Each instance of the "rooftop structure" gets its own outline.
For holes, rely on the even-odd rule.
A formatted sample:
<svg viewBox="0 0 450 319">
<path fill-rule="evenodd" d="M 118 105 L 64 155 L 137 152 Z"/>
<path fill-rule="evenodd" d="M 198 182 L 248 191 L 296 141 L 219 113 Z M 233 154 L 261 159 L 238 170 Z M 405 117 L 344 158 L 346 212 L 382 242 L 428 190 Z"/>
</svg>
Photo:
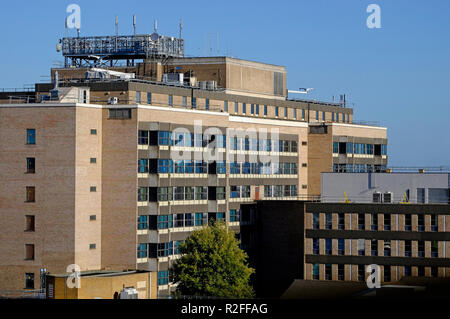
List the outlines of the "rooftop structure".
<svg viewBox="0 0 450 319">
<path fill-rule="evenodd" d="M 60 40 L 61 47 L 62 53 L 65 58 L 65 67 L 79 67 L 88 66 L 92 64 L 101 65 L 108 62 L 110 66 L 114 66 L 118 60 L 123 60 L 132 61 L 153 58 L 157 58 L 184 57 L 184 40 L 160 35 L 156 33 L 150 34 L 123 36 L 104 36 L 82 37 L 66 37 Z"/>
<path fill-rule="evenodd" d="M 368 173 L 322 173 L 322 191 L 321 193 L 323 202 L 343 202 L 347 201 L 357 203 L 416 203 L 445 204 L 449 203 L 450 179 L 450 173 L 438 172 L 424 173 L 420 173 L 416 172 Z"/>
</svg>

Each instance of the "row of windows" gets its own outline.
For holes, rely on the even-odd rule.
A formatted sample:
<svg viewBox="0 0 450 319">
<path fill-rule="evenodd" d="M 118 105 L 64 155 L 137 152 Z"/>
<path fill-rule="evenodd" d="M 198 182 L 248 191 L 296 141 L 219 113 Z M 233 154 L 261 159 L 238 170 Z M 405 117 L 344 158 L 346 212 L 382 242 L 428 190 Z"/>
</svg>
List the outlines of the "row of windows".
<svg viewBox="0 0 450 319">
<path fill-rule="evenodd" d="M 230 163 L 230 175 L 240 174 L 269 175 L 298 175 L 298 165 L 295 163 L 251 163 L 249 162 L 239 163 L 233 162 L 235 163 Z"/>
<path fill-rule="evenodd" d="M 234 113 L 237 114 L 241 111 L 245 114 L 255 115 L 259 116 L 261 112 L 261 108 L 264 116 L 268 116 L 268 105 L 263 105 L 262 107 L 258 104 L 251 104 L 234 102 Z M 347 113 L 336 113 L 332 112 L 331 115 L 332 121 L 341 122 L 339 121 L 350 123 L 350 115 Z M 275 106 L 274 109 L 275 113 L 275 117 L 280 117 L 280 109 L 283 109 L 282 113 L 285 119 L 289 117 L 289 109 L 291 108 Z M 192 109 L 197 109 L 197 97 L 191 97 L 191 105 Z M 182 107 L 187 108 L 188 106 L 188 96 L 182 96 Z M 298 119 L 298 108 L 292 108 L 292 119 Z M 136 103 L 142 103 L 142 96 L 141 92 L 136 92 Z M 152 93 L 148 91 L 146 98 L 147 104 L 152 104 Z M 205 109 L 209 111 L 211 103 L 209 99 L 205 97 Z M 173 99 L 173 95 L 168 95 L 168 100 L 167 105 L 174 106 Z M 225 112 L 229 112 L 229 101 L 224 101 L 223 107 Z M 306 110 L 301 108 L 301 119 L 306 120 Z M 316 111 L 316 120 L 319 120 L 319 111 Z M 324 122 L 326 113 L 322 112 L 322 119 Z M 242 108 L 238 108 L 240 104 Z"/>
<path fill-rule="evenodd" d="M 288 197 L 294 197 L 298 196 L 298 190 L 297 185 L 274 185 L 276 186 L 269 185 L 265 185 L 264 188 L 264 197 L 267 198 Z"/>
<path fill-rule="evenodd" d="M 163 146 L 194 147 L 206 147 L 208 146 L 225 149 L 227 146 L 227 135 L 210 135 L 187 133 L 178 133 L 166 131 L 158 131 L 158 145 Z M 298 142 L 296 141 L 278 140 L 234 137 L 230 139 L 230 149 L 233 150 L 251 151 L 284 152 L 298 153 Z M 150 145 L 150 131 L 140 130 L 138 134 L 138 145 Z"/>
<path fill-rule="evenodd" d="M 366 265 L 357 265 L 358 269 L 358 281 L 365 281 L 368 274 L 366 271 L 367 267 Z M 382 274 L 384 282 L 388 282 L 392 281 L 391 270 L 391 266 L 384 266 L 383 274 Z M 345 280 L 345 268 L 343 264 L 337 264 L 337 280 Z M 332 264 L 325 264 L 325 280 L 332 280 Z M 319 264 L 312 264 L 312 276 L 313 280 L 319 280 Z M 412 266 L 397 266 L 399 267 L 403 267 L 404 271 L 404 276 L 408 277 L 412 276 Z M 417 266 L 417 277 L 425 277 L 425 266 Z M 431 267 L 431 277 L 438 277 L 438 267 Z"/>
<path fill-rule="evenodd" d="M 412 231 L 412 219 L 414 215 L 417 219 L 417 231 L 421 232 L 425 231 L 425 220 L 426 216 L 430 216 L 431 223 L 430 228 L 432 232 L 438 232 L 438 215 L 432 214 L 416 214 L 418 215 L 408 214 L 404 214 L 404 222 L 405 220 L 404 228 L 405 231 Z M 371 213 L 369 218 L 370 230 L 375 231 L 382 230 L 387 231 L 391 231 L 392 218 L 395 218 L 401 215 L 383 214 L 383 225 L 380 229 L 378 220 L 380 214 L 376 213 Z M 366 213 L 358 213 L 358 230 L 366 230 Z M 332 213 L 324 213 L 325 217 L 325 229 L 333 229 Z M 337 229 L 345 229 L 345 213 L 338 213 L 338 222 Z M 313 229 L 320 229 L 320 213 L 313 213 Z"/>
<path fill-rule="evenodd" d="M 375 155 L 379 156 L 382 155 L 387 155 L 387 145 L 381 144 L 368 144 L 354 143 L 346 142 L 348 143 L 338 142 L 333 142 L 333 153 L 338 154 L 356 154 Z"/>
<path fill-rule="evenodd" d="M 225 213 L 213 213 L 211 214 L 198 212 L 196 213 L 174 214 L 166 215 L 160 215 L 156 217 L 156 223 L 154 226 L 151 222 L 149 216 L 144 215 L 138 217 L 137 226 L 139 230 L 150 230 L 148 229 L 162 230 L 175 228 L 194 227 L 201 227 L 207 225 L 209 221 L 216 221 L 225 222 Z M 240 222 L 240 210 L 229 210 L 229 222 Z"/>
<path fill-rule="evenodd" d="M 358 239 L 357 243 L 358 249 L 358 256 L 366 256 L 366 239 Z M 404 240 L 404 257 L 412 257 L 412 240 Z M 387 257 L 391 257 L 391 240 L 383 240 L 383 256 Z M 378 247 L 378 240 L 370 240 L 370 256 L 379 256 Z M 324 246 L 325 255 L 333 255 L 332 240 L 333 239 L 327 238 L 325 240 L 325 248 Z M 439 241 L 431 241 L 431 257 L 437 258 L 438 256 Z M 338 246 L 337 255 L 345 255 L 345 239 L 337 239 Z M 417 257 L 425 257 L 425 241 L 417 241 L 418 252 Z M 317 238 L 313 238 L 313 255 L 320 255 L 320 240 Z M 402 241 L 397 241 L 398 244 Z"/>
</svg>

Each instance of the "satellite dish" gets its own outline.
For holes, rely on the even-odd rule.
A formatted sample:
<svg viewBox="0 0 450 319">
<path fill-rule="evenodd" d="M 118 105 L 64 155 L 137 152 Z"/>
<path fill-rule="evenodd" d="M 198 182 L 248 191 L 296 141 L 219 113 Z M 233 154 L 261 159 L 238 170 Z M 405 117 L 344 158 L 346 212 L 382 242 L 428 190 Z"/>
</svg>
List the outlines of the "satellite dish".
<svg viewBox="0 0 450 319">
<path fill-rule="evenodd" d="M 158 33 L 154 32 L 156 33 L 151 34 L 150 39 L 151 37 L 151 40 L 156 42 L 159 38 L 159 37 Z"/>
</svg>

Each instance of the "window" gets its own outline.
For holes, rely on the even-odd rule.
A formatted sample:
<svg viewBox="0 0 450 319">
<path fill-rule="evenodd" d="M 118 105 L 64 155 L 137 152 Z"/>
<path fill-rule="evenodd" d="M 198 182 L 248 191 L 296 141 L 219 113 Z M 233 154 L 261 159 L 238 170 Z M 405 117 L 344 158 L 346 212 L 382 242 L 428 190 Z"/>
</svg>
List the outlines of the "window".
<svg viewBox="0 0 450 319">
<path fill-rule="evenodd" d="M 331 280 L 332 278 L 332 265 L 330 264 L 326 264 L 325 267 L 325 280 Z"/>
<path fill-rule="evenodd" d="M 404 276 L 406 277 L 410 277 L 411 275 L 411 266 L 405 266 L 404 269 Z"/>
<path fill-rule="evenodd" d="M 140 159 L 138 162 L 138 173 L 144 174 L 149 172 L 149 163 L 148 159 Z"/>
<path fill-rule="evenodd" d="M 136 92 L 136 103 L 139 103 L 137 104 L 141 103 L 141 92 Z"/>
<path fill-rule="evenodd" d="M 296 119 L 297 119 L 297 110 L 295 107 L 293 110 L 293 118 Z"/>
<path fill-rule="evenodd" d="M 345 278 L 345 268 L 343 264 L 338 264 L 338 280 L 343 281 Z"/>
<path fill-rule="evenodd" d="M 358 239 L 358 256 L 365 256 L 365 240 L 363 239 Z"/>
<path fill-rule="evenodd" d="M 425 267 L 423 266 L 419 266 L 418 269 L 418 277 L 425 277 Z"/>
<path fill-rule="evenodd" d="M 147 104 L 152 104 L 152 94 L 153 93 L 149 92 L 147 94 Z"/>
<path fill-rule="evenodd" d="M 27 129 L 27 145 L 35 145 L 36 143 L 36 129 Z"/>
<path fill-rule="evenodd" d="M 26 273 L 25 276 L 25 289 L 33 289 L 35 288 L 34 281 L 34 273 Z"/>
<path fill-rule="evenodd" d="M 139 130 L 138 135 L 138 144 L 141 145 L 149 145 L 149 131 L 147 131 Z"/>
<path fill-rule="evenodd" d="M 302 109 L 302 119 L 305 120 L 305 109 Z"/>
<path fill-rule="evenodd" d="M 219 200 L 225 200 L 226 198 L 226 188 L 224 187 L 217 187 L 216 190 L 216 199 Z"/>
<path fill-rule="evenodd" d="M 423 241 L 418 241 L 418 257 L 425 257 L 425 242 Z"/>
<path fill-rule="evenodd" d="M 177 201 L 183 201 L 184 199 L 184 187 L 175 187 L 174 190 L 174 200 Z"/>
<path fill-rule="evenodd" d="M 91 135 L 97 135 L 97 130 L 95 129 L 91 129 L 90 132 Z"/>
<path fill-rule="evenodd" d="M 242 106 L 243 112 L 242 110 L 243 114 L 246 114 L 246 103 L 243 103 Z"/>
<path fill-rule="evenodd" d="M 320 251 L 320 242 L 318 238 L 313 238 L 313 254 L 315 255 L 319 255 Z"/>
<path fill-rule="evenodd" d="M 365 265 L 358 265 L 358 281 L 365 281 L 365 276 L 366 274 L 365 267 L 366 269 Z"/>
<path fill-rule="evenodd" d="M 188 97 L 184 96 L 182 98 L 182 106 L 185 108 L 187 108 L 187 98 Z"/>
<path fill-rule="evenodd" d="M 141 259 L 143 258 L 147 258 L 148 256 L 148 244 L 143 243 L 138 245 L 137 254 L 137 258 Z"/>
<path fill-rule="evenodd" d="M 26 217 L 26 222 L 25 231 L 28 232 L 34 232 L 35 230 L 35 216 L 29 215 L 27 216 Z"/>
<path fill-rule="evenodd" d="M 390 231 L 391 229 L 391 215 L 389 214 L 384 214 L 384 230 L 386 231 Z"/>
<path fill-rule="evenodd" d="M 344 255 L 345 253 L 345 240 L 343 239 L 338 239 L 338 255 Z"/>
<path fill-rule="evenodd" d="M 132 117 L 131 113 L 131 109 L 109 109 L 109 119 L 131 119 Z"/>
<path fill-rule="evenodd" d="M 157 219 L 157 228 L 158 230 L 162 229 L 166 229 L 173 228 L 174 224 L 173 223 L 173 215 L 159 215 Z"/>
<path fill-rule="evenodd" d="M 333 152 L 334 154 L 338 154 L 339 152 L 339 144 L 338 142 L 334 142 L 333 145 Z"/>
<path fill-rule="evenodd" d="M 219 222 L 225 222 L 225 213 L 217 213 L 216 216 L 216 221 Z"/>
<path fill-rule="evenodd" d="M 259 115 L 259 104 L 256 104 L 255 108 L 256 106 L 256 109 L 255 111 L 256 115 Z"/>
<path fill-rule="evenodd" d="M 96 221 L 96 215 L 91 215 L 90 217 L 90 221 Z"/>
<path fill-rule="evenodd" d="M 312 274 L 313 280 L 319 280 L 319 275 L 320 273 L 319 268 L 320 270 L 319 265 L 320 264 L 313 264 L 312 270 Z"/>
<path fill-rule="evenodd" d="M 268 112 L 268 108 L 267 105 L 264 105 L 264 116 L 267 116 Z"/>
<path fill-rule="evenodd" d="M 96 249 L 96 244 L 90 244 L 89 247 L 90 250 L 92 250 Z"/>
<path fill-rule="evenodd" d="M 149 228 L 148 221 L 148 216 L 139 216 L 138 219 L 138 230 L 147 230 Z"/>
<path fill-rule="evenodd" d="M 239 110 L 238 106 L 238 102 L 235 102 L 235 108 L 234 112 L 237 113 L 238 113 L 238 108 Z"/>
<path fill-rule="evenodd" d="M 438 257 L 438 248 L 439 246 L 438 241 L 431 241 L 431 257 L 435 258 Z"/>
<path fill-rule="evenodd" d="M 168 98 L 168 104 L 169 106 L 173 106 L 173 95 L 169 95 Z"/>
<path fill-rule="evenodd" d="M 371 240 L 371 256 L 378 256 L 378 241 L 376 240 Z"/>
<path fill-rule="evenodd" d="M 189 187 L 185 187 L 185 192 L 184 190 L 185 197 L 185 199 L 186 201 L 190 201 L 194 200 L 195 188 L 193 187 L 187 186 Z"/>
<path fill-rule="evenodd" d="M 391 255 L 391 241 L 389 240 L 385 240 L 384 243 L 384 256 L 386 257 L 390 257 Z"/>
<path fill-rule="evenodd" d="M 344 230 L 345 228 L 345 214 L 343 213 L 339 213 L 338 216 L 338 229 L 340 230 Z"/>
<path fill-rule="evenodd" d="M 326 117 L 326 112 L 322 112 L 322 121 L 325 121 Z"/>
<path fill-rule="evenodd" d="M 287 118 L 288 116 L 288 109 L 286 106 L 284 109 L 284 117 Z"/>
<path fill-rule="evenodd" d="M 279 108 L 277 105 L 275 108 L 275 116 L 278 117 L 279 115 Z"/>
<path fill-rule="evenodd" d="M 191 99 L 192 105 L 192 109 L 195 109 L 196 107 L 196 101 L 197 101 L 196 97 L 192 97 L 192 101 Z"/>
<path fill-rule="evenodd" d="M 336 113 L 336 122 L 339 122 L 340 120 L 340 114 L 338 113 Z"/>
<path fill-rule="evenodd" d="M 26 244 L 25 247 L 25 260 L 34 260 L 35 258 L 35 248 L 34 244 Z"/>
<path fill-rule="evenodd" d="M 371 230 L 374 231 L 378 230 L 378 215 L 379 214 L 373 213 L 371 215 Z"/>
<path fill-rule="evenodd" d="M 318 122 L 319 118 L 319 111 L 316 111 L 316 119 Z"/>
<path fill-rule="evenodd" d="M 224 101 L 224 112 L 228 112 L 228 101 Z"/>
<path fill-rule="evenodd" d="M 240 211 L 238 210 L 230 210 L 230 222 L 239 222 L 240 220 Z"/>
<path fill-rule="evenodd" d="M 363 213 L 359 213 L 358 216 L 358 230 L 365 230 L 365 214 Z"/>
<path fill-rule="evenodd" d="M 138 192 L 138 201 L 141 202 L 147 202 L 149 199 L 148 195 L 149 193 L 149 188 L 147 187 L 139 187 Z"/>
<path fill-rule="evenodd" d="M 195 226 L 203 226 L 207 224 L 207 214 L 203 213 L 195 213 Z"/>
<path fill-rule="evenodd" d="M 90 192 L 96 192 L 97 190 L 97 188 L 95 186 L 91 186 L 90 188 Z"/>
<path fill-rule="evenodd" d="M 325 238 L 325 254 L 327 255 L 331 255 L 332 253 L 332 239 L 327 238 L 326 240 Z"/>
<path fill-rule="evenodd" d="M 169 272 L 167 271 L 159 271 L 158 274 L 158 282 L 157 280 L 158 286 L 167 285 L 168 285 L 169 281 Z"/>
<path fill-rule="evenodd" d="M 195 187 L 195 200 L 206 200 L 208 199 L 207 192 L 207 187 Z"/>
<path fill-rule="evenodd" d="M 412 229 L 412 215 L 408 214 L 409 215 L 404 215 L 405 217 L 405 231 L 411 231 Z"/>
<path fill-rule="evenodd" d="M 251 104 L 250 114 L 253 115 L 255 114 L 255 108 L 254 104 Z"/>
<path fill-rule="evenodd" d="M 319 215 L 320 217 L 319 213 L 313 213 L 313 229 L 319 229 L 320 227 L 320 222 Z"/>
<path fill-rule="evenodd" d="M 194 225 L 194 215 L 191 213 L 186 213 L 185 216 L 185 227 L 193 227 Z"/>
<path fill-rule="evenodd" d="M 174 224 L 176 228 L 179 228 L 184 227 L 184 214 L 176 214 L 175 217 Z"/>
<path fill-rule="evenodd" d="M 35 202 L 35 187 L 26 187 L 26 202 L 30 203 Z"/>
<path fill-rule="evenodd" d="M 391 280 L 391 267 L 389 266 L 384 266 L 384 282 L 390 282 Z"/>
<path fill-rule="evenodd" d="M 431 231 L 433 232 L 437 232 L 438 230 L 438 216 L 434 214 L 430 216 L 431 218 Z"/>
<path fill-rule="evenodd" d="M 210 101 L 211 100 L 207 99 L 205 101 L 205 106 L 206 110 L 209 110 L 210 108 Z"/>
<path fill-rule="evenodd" d="M 425 219 L 423 214 L 419 214 L 418 217 L 418 231 L 421 232 L 425 231 Z"/>
<path fill-rule="evenodd" d="M 332 228 L 332 214 L 330 213 L 326 213 L 325 216 L 326 216 L 326 220 L 325 223 L 326 229 L 331 230 Z"/>
<path fill-rule="evenodd" d="M 158 145 L 163 146 L 169 146 L 171 141 L 171 133 L 167 131 L 159 131 L 158 134 Z"/>
<path fill-rule="evenodd" d="M 27 165 L 27 174 L 34 174 L 35 172 L 35 158 L 28 158 L 26 159 Z"/>
<path fill-rule="evenodd" d="M 92 164 L 96 164 L 97 163 L 97 159 L 95 158 L 90 158 L 90 163 Z"/>
<path fill-rule="evenodd" d="M 434 266 L 432 267 L 431 268 L 431 277 L 435 277 L 434 278 L 438 277 L 438 267 Z"/>
<path fill-rule="evenodd" d="M 335 119 L 335 113 L 334 112 L 330 113 L 332 114 L 332 120 L 334 123 Z"/>
<path fill-rule="evenodd" d="M 404 253 L 405 257 L 411 257 L 412 253 L 412 241 L 410 240 L 405 240 L 405 251 Z"/>
</svg>

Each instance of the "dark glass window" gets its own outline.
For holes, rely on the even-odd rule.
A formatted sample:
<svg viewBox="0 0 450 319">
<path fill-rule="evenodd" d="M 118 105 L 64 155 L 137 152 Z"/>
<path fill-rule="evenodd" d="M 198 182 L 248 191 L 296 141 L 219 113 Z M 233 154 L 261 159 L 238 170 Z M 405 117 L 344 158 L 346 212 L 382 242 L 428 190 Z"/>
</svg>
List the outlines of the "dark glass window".
<svg viewBox="0 0 450 319">
<path fill-rule="evenodd" d="M 36 143 L 36 129 L 27 129 L 27 144 L 30 145 L 35 145 Z"/>
</svg>

